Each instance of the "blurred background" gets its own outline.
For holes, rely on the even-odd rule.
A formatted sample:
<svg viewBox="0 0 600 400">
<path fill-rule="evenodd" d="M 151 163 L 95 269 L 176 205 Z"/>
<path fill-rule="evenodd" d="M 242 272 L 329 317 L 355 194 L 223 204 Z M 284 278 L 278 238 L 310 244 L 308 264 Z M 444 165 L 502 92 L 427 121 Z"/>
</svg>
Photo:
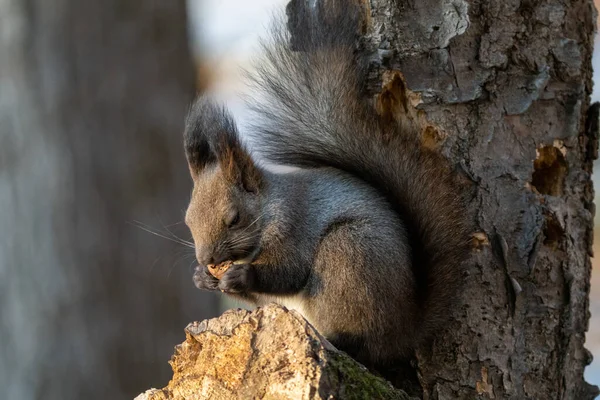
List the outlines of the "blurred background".
<svg viewBox="0 0 600 400">
<path fill-rule="evenodd" d="M 192 284 L 193 251 L 186 242 L 190 236 L 182 222 L 191 187 L 181 145 L 182 118 L 196 91 L 208 91 L 228 104 L 244 130 L 247 114 L 239 96 L 244 90 L 240 67 L 246 68 L 274 8 L 284 6 L 288 0 L 176 0 L 168 1 L 74 0 L 43 1 L 0 0 L 0 223 L 0 369 L 0 398 L 13 399 L 131 398 L 146 388 L 165 386 L 171 374 L 167 361 L 176 343 L 183 341 L 183 329 L 189 321 L 213 317 L 230 305 L 217 296 L 197 291 Z M 589 382 L 600 384 L 600 264 L 594 259 L 591 304 L 592 318 L 586 346 L 598 358 L 586 371 Z M 600 45 L 594 51 L 595 82 L 600 82 Z M 600 90 L 594 90 L 593 101 L 600 101 Z"/>
</svg>

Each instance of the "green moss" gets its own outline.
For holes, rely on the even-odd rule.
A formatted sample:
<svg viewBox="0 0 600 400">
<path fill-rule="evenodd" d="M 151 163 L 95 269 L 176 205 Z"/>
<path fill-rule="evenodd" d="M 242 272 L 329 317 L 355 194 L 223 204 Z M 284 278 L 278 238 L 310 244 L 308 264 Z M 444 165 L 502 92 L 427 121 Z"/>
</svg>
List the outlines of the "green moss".
<svg viewBox="0 0 600 400">
<path fill-rule="evenodd" d="M 332 385 L 340 388 L 339 398 L 346 400 L 403 400 L 412 400 L 416 398 L 408 396 L 405 392 L 395 388 L 387 381 L 370 373 L 362 367 L 355 361 L 347 355 L 343 353 L 332 353 L 327 356 L 328 361 L 326 369 L 329 373 L 329 378 L 336 381 L 337 385 Z"/>
</svg>

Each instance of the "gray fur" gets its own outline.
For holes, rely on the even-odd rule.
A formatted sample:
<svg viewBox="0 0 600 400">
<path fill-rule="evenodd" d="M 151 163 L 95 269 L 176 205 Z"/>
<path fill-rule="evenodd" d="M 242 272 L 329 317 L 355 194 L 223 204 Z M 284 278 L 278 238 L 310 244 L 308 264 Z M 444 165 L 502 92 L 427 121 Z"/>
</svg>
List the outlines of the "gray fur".
<svg viewBox="0 0 600 400">
<path fill-rule="evenodd" d="M 245 260 L 227 271 L 220 281 L 208 274 L 204 265 L 198 267 L 194 279 L 199 288 L 224 291 L 261 305 L 273 300 L 298 310 L 332 342 L 367 364 L 383 364 L 410 357 L 413 350 L 437 330 L 455 301 L 461 282 L 462 264 L 468 252 L 463 208 L 443 158 L 420 148 L 416 129 L 380 119 L 360 95 L 361 61 L 354 58 L 354 35 L 360 14 L 357 9 L 338 0 L 327 1 L 330 10 L 319 9 L 294 22 L 293 42 L 282 22 L 275 26 L 254 82 L 261 100 L 251 103 L 259 118 L 253 132 L 260 151 L 268 160 L 304 168 L 279 175 L 256 166 L 239 140 L 231 118 L 207 99 L 199 99 L 189 114 L 186 132 L 186 152 L 194 180 L 194 190 L 186 218 L 199 251 L 199 261 Z M 233 227 L 227 222 L 239 211 L 240 219 Z"/>
</svg>

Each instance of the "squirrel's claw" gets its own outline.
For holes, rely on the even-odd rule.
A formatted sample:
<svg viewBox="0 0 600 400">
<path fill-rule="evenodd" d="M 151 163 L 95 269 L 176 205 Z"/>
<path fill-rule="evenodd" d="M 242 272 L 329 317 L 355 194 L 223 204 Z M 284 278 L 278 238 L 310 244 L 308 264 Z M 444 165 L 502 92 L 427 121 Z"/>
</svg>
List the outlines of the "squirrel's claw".
<svg viewBox="0 0 600 400">
<path fill-rule="evenodd" d="M 212 275 L 211 275 L 206 266 L 197 266 L 194 273 L 193 277 L 193 281 L 195 285 L 198 289 L 207 290 L 218 290 L 219 280 Z"/>
</svg>

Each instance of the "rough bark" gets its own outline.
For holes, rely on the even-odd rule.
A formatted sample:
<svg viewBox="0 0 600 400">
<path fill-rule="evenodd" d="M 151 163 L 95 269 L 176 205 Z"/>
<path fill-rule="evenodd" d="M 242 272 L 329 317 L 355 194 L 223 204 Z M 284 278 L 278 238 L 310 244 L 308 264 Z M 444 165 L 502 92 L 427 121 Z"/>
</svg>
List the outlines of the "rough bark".
<svg viewBox="0 0 600 400">
<path fill-rule="evenodd" d="M 365 368 L 327 342 L 300 314 L 273 304 L 251 312 L 243 310 L 228 311 L 218 318 L 190 324 L 186 329 L 186 341 L 176 347 L 175 353 L 170 362 L 174 375 L 168 386 L 162 389 L 151 389 L 138 396 L 135 400 L 178 400 L 209 399 L 218 400 L 241 399 L 278 399 L 282 400 L 327 399 L 411 399 L 407 394 L 394 388 L 386 381 L 369 373 Z"/>
<path fill-rule="evenodd" d="M 189 188 L 188 175 L 181 148 L 182 118 L 194 93 L 194 70 L 187 50 L 185 1 L 0 0 L 0 227 L 0 338 L 0 399 L 109 399 L 130 398 L 152 383 L 167 382 L 169 371 L 164 362 L 188 320 L 213 315 L 216 302 L 193 288 L 186 266 L 191 261 L 176 263 L 177 245 L 144 232 L 127 222 L 138 220 L 159 229 L 182 220 Z"/>
<path fill-rule="evenodd" d="M 589 318 L 588 302 L 594 205 L 591 173 L 598 146 L 598 107 L 590 107 L 592 45 L 595 15 L 591 0 L 472 1 L 458 0 L 373 0 L 364 3 L 370 13 L 362 50 L 374 55 L 368 77 L 369 87 L 382 112 L 407 113 L 421 122 L 423 143 L 445 155 L 463 176 L 472 218 L 479 230 L 473 237 L 474 250 L 461 306 L 454 312 L 453 320 L 431 345 L 418 351 L 417 368 L 425 399 L 485 398 L 538 399 L 593 399 L 598 389 L 585 383 L 582 372 L 592 357 L 583 346 Z"/>
</svg>

